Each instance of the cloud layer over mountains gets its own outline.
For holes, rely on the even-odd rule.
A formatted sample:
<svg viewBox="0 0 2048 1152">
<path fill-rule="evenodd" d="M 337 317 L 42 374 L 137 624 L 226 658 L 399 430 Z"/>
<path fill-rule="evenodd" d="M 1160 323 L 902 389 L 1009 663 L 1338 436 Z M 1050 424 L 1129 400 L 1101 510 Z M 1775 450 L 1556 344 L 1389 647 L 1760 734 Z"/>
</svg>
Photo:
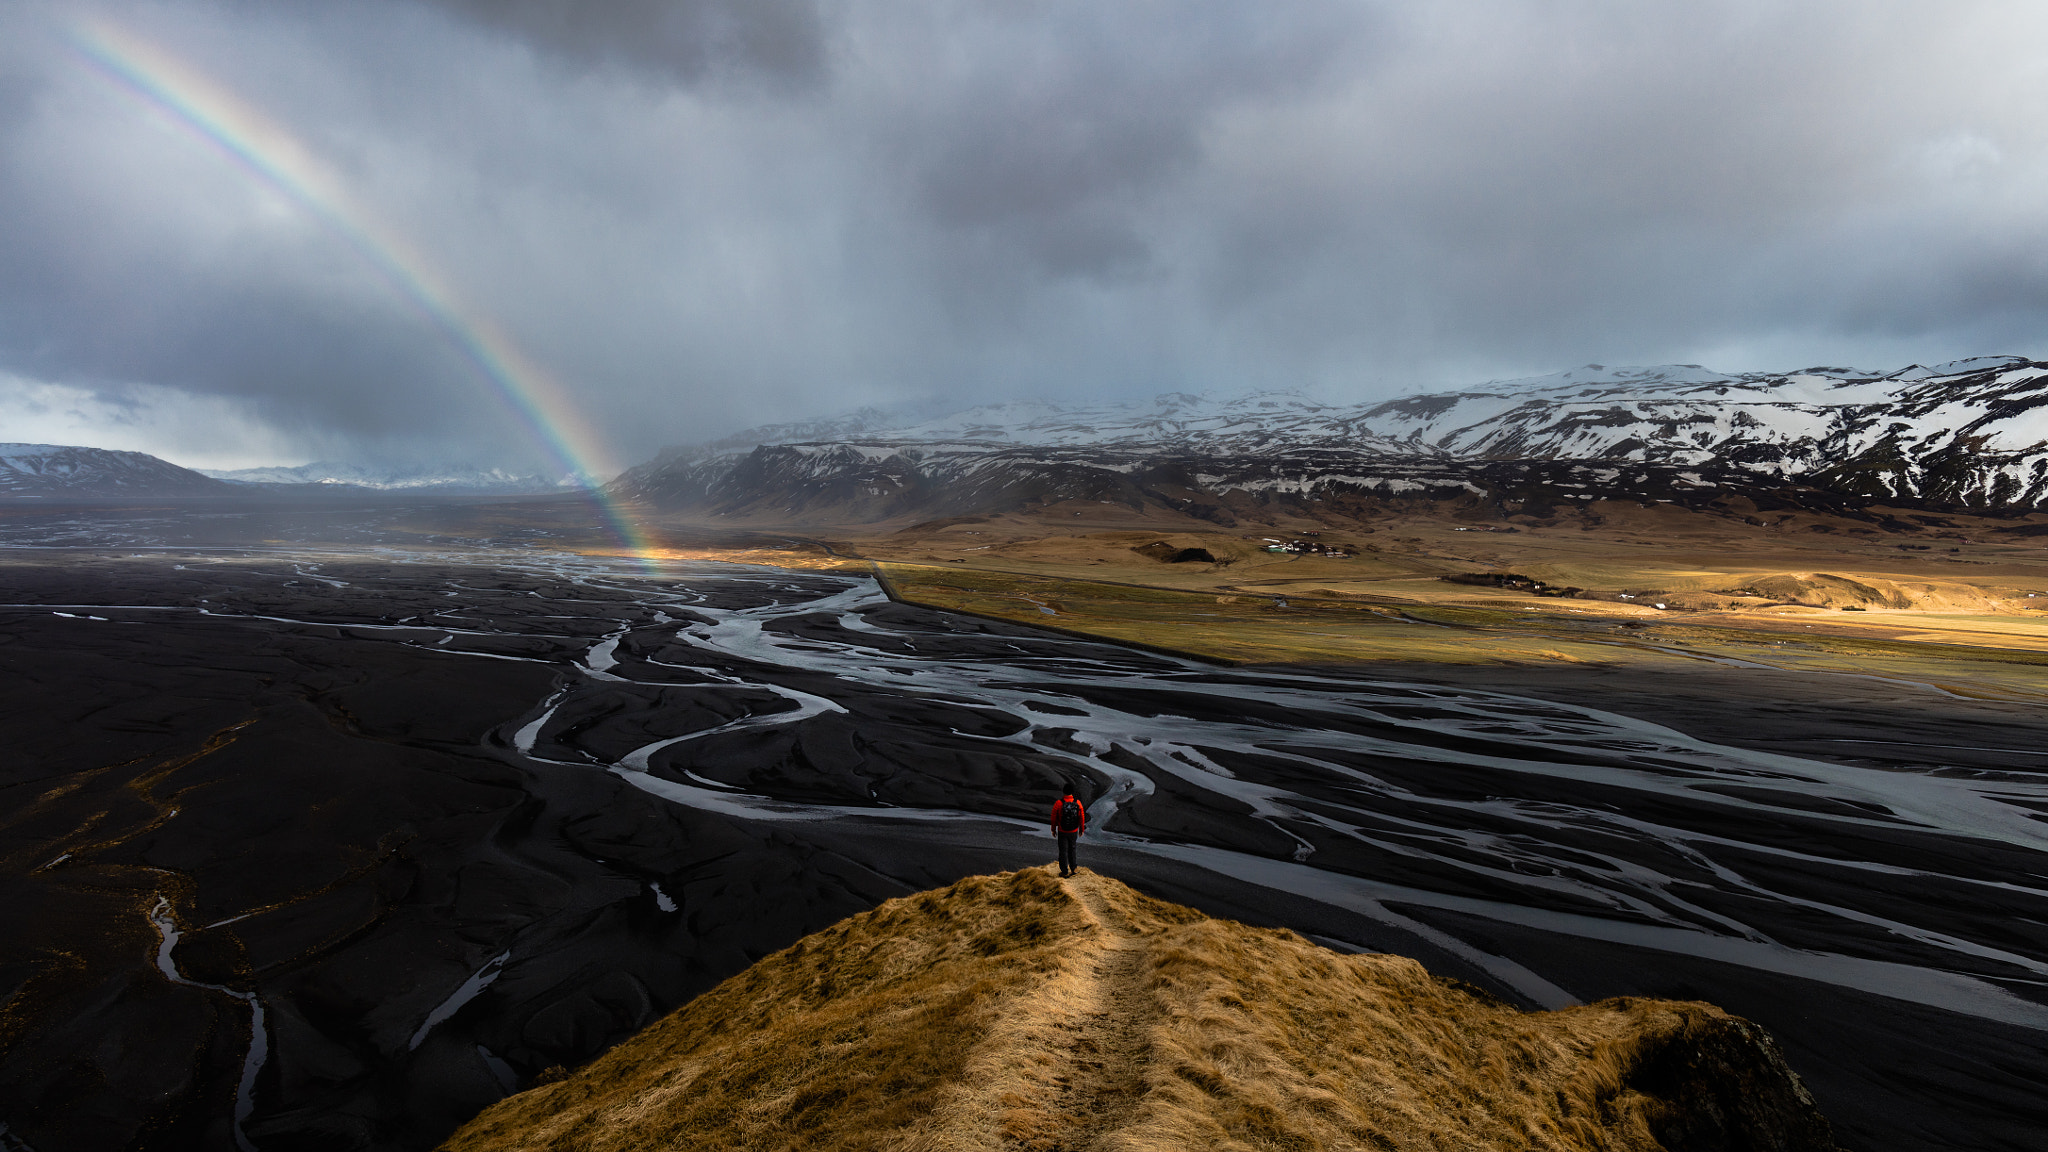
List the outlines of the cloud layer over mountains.
<svg viewBox="0 0 2048 1152">
<path fill-rule="evenodd" d="M 37 440 L 67 412 L 233 410 L 235 420 L 166 417 L 115 444 L 215 466 L 413 450 L 516 465 L 534 459 L 532 434 L 451 342 L 326 220 L 80 50 L 80 28 L 112 26 L 274 121 L 466 303 L 567 384 L 621 462 L 752 424 L 937 393 L 959 401 L 1301 386 L 1356 400 L 1586 363 L 1699 361 L 1727 371 L 1846 363 L 1883 368 L 1991 352 L 2037 355 L 2048 308 L 2048 77 L 2021 47 L 2048 33 L 2048 12 L 2029 4 L 1705 1 L 1683 5 L 1517 0 L 940 4 L 926 0 L 365 0 L 347 5 L 233 0 L 21 0 L 0 11 L 0 415 L 0 439 Z"/>
</svg>

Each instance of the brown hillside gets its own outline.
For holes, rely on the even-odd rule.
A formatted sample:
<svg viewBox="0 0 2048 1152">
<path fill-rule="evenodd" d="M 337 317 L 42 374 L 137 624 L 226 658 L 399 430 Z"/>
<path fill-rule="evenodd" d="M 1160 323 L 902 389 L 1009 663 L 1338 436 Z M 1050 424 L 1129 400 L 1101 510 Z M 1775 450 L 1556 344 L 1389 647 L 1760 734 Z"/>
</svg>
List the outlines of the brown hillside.
<svg viewBox="0 0 2048 1152">
<path fill-rule="evenodd" d="M 1834 1150 L 1828 1125 L 1761 1029 L 1704 1004 L 1623 998 L 1556 1012 L 1525 1013 L 1434 977 L 1406 957 L 1336 954 L 1285 930 L 1254 929 L 1160 902 L 1087 871 L 1064 883 L 1045 868 L 979 878 L 881 905 L 766 958 L 566 1079 L 500 1101 L 443 1146 L 461 1152 L 675 1149 L 1098 1149 L 1143 1152 L 1190 1149 Z"/>
</svg>

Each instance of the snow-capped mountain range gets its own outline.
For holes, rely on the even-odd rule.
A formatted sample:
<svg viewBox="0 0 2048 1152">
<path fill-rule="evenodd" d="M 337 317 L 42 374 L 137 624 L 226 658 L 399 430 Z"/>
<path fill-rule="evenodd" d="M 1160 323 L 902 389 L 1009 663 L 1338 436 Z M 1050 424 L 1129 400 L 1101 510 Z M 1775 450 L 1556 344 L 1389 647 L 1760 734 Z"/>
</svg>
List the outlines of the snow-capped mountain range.
<svg viewBox="0 0 2048 1152">
<path fill-rule="evenodd" d="M 319 463 L 300 466 L 225 470 L 198 470 L 183 468 L 146 453 L 77 446 L 37 444 L 0 444 L 0 497 L 39 498 L 300 496 L 377 493 L 433 495 L 514 495 L 555 493 L 570 486 L 546 476 L 464 466 L 379 465 Z"/>
<path fill-rule="evenodd" d="M 1077 405 L 1036 402 L 990 405 L 893 425 L 872 409 L 841 418 L 764 427 L 695 448 L 675 449 L 615 481 L 616 490 L 665 505 L 761 513 L 852 501 L 878 517 L 916 510 L 922 502 L 941 513 L 1008 499 L 1103 498 L 1164 467 L 1175 471 L 1178 490 L 1309 495 L 1329 488 L 1397 492 L 1460 487 L 1478 493 L 1511 462 L 1550 476 L 1565 461 L 1599 485 L 1762 489 L 1790 484 L 1845 496 L 1985 508 L 2030 508 L 2048 499 L 2048 364 L 2015 357 L 1983 357 L 1886 373 L 1840 368 L 1729 375 L 1692 365 L 1623 368 L 1592 365 L 1555 375 L 1356 405 L 1329 404 L 1286 391 L 1228 398 L 1170 392 L 1142 402 Z"/>
<path fill-rule="evenodd" d="M 544 475 L 462 465 L 441 465 L 338 463 L 325 461 L 290 467 L 277 466 L 231 470 L 199 470 L 214 479 L 245 484 L 342 486 L 387 491 L 442 492 L 452 494 L 536 494 L 560 491 L 572 485 Z"/>
<path fill-rule="evenodd" d="M 1697 502 L 1719 492 L 1759 499 L 1892 501 L 1989 510 L 2030 510 L 2048 502 L 2048 364 L 2015 357 L 1985 357 L 1885 373 L 1839 368 L 1728 375 L 1693 365 L 1629 368 L 1599 366 L 1468 389 L 1346 406 L 1281 391 L 1229 398 L 1169 392 L 1145 401 L 1087 404 L 1020 402 L 942 412 L 930 404 L 775 425 L 667 453 L 615 479 L 612 490 L 662 506 L 725 514 L 873 521 L 906 514 L 949 515 L 1072 499 L 1164 505 L 1217 519 L 1221 501 L 1451 495 L 1538 506 L 1605 495 Z M 335 464 L 198 473 L 141 453 L 68 446 L 0 444 L 0 496 L 183 496 L 331 492 L 510 495 L 561 491 L 567 485 L 552 477 L 460 466 Z"/>
</svg>

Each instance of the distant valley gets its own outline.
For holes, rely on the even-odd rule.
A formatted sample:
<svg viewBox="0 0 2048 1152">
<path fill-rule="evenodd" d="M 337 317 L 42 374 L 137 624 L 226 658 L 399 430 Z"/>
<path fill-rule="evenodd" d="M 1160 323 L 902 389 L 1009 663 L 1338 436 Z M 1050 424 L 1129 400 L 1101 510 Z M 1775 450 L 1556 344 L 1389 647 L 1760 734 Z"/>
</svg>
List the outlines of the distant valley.
<svg viewBox="0 0 2048 1152">
<path fill-rule="evenodd" d="M 592 1060 L 764 957 L 889 899 L 1045 861 L 1045 799 L 1070 786 L 1090 799 L 1089 868 L 1211 916 L 1292 930 L 1339 952 L 1396 953 L 1525 1010 L 1621 996 L 1710 1001 L 1771 1033 L 1846 1147 L 1938 1152 L 2029 1146 L 2041 1126 L 2042 922 L 2039 721 L 2048 681 L 2048 511 L 2001 493 L 2030 475 L 2038 364 L 2005 361 L 1878 382 L 1582 380 L 1336 410 L 1287 396 L 823 421 L 678 452 L 620 478 L 611 501 L 338 483 L 218 480 L 136 453 L 17 445 L 0 521 L 10 759 L 0 916 L 37 927 L 0 951 L 13 999 L 0 1097 L 27 1102 L 5 1134 L 35 1147 L 428 1149 L 510 1092 L 559 1082 L 509 1106 L 567 1118 Z M 1975 429 L 1964 502 L 1927 495 L 1957 429 Z M 1906 466 L 1844 472 L 1881 419 Z M 1900 393 L 1951 405 L 1901 432 Z M 1067 1110 L 1087 1119 L 1138 1067 Z"/>
</svg>

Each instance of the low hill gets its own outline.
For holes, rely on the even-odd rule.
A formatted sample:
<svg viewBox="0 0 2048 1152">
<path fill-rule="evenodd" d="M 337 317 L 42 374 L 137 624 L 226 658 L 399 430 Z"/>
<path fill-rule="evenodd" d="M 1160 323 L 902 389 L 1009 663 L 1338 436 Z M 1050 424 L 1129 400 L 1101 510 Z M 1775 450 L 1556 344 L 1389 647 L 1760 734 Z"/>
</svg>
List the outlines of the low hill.
<svg viewBox="0 0 2048 1152">
<path fill-rule="evenodd" d="M 1706 1004 L 1623 998 L 1554 1012 L 1522 1012 L 1392 955 L 1340 955 L 1284 930 L 1250 928 L 1154 900 L 1085 870 L 1069 882 L 1034 869 L 963 880 L 948 888 L 891 901 L 769 956 L 572 1075 L 500 1101 L 447 1141 L 449 1152 L 671 1148 L 823 1149 L 1403 1149 L 1834 1150 L 1829 1127 L 1765 1033 Z"/>
<path fill-rule="evenodd" d="M 0 444 L 0 497 L 109 497 L 210 496 L 233 495 L 239 490 L 234 486 L 141 452 L 110 450 L 79 446 L 35 444 Z"/>
</svg>

